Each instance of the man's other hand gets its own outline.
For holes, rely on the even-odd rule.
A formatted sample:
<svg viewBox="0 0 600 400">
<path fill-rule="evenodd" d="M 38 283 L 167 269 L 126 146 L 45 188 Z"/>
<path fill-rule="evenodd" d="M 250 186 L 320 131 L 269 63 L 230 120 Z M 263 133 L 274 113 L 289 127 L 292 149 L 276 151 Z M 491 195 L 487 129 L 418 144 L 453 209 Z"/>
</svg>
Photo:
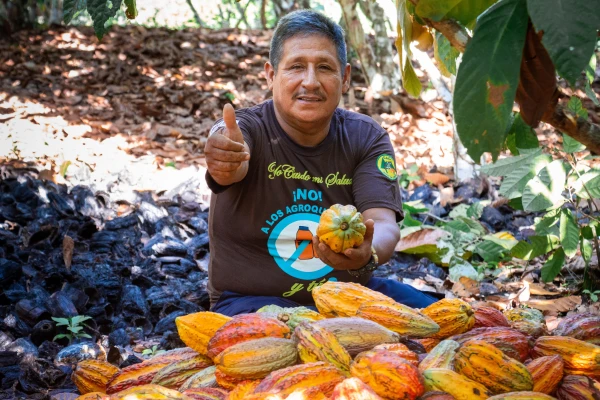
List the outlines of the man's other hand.
<svg viewBox="0 0 600 400">
<path fill-rule="evenodd" d="M 363 243 L 359 246 L 355 248 L 350 248 L 341 253 L 336 253 L 329 248 L 326 244 L 320 243 L 317 236 L 313 236 L 313 246 L 318 256 L 324 263 L 337 270 L 359 269 L 368 263 L 371 257 L 371 248 L 373 240 L 375 220 L 369 219 L 365 222 L 366 230 Z"/>
<path fill-rule="evenodd" d="M 221 127 L 208 137 L 205 147 L 205 151 L 207 167 L 210 174 L 217 183 L 224 186 L 237 182 L 243 179 L 247 172 L 250 155 L 249 149 L 244 140 L 243 135 L 237 123 L 234 109 L 230 104 L 226 104 L 223 109 L 223 119 L 225 123 L 225 127 Z"/>
</svg>

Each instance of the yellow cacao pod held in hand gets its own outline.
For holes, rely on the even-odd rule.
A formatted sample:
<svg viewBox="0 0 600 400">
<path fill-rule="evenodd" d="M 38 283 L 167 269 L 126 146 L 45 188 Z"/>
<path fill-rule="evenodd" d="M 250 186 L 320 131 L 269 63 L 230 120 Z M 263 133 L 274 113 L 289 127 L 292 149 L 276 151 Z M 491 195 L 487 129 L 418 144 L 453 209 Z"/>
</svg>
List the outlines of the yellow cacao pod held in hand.
<svg viewBox="0 0 600 400">
<path fill-rule="evenodd" d="M 333 252 L 340 253 L 349 248 L 357 247 L 363 243 L 366 227 L 363 220 L 362 214 L 352 205 L 345 205 L 335 204 L 328 209 L 324 211 L 321 215 L 317 229 L 317 236 L 321 242 L 329 246 Z"/>
</svg>

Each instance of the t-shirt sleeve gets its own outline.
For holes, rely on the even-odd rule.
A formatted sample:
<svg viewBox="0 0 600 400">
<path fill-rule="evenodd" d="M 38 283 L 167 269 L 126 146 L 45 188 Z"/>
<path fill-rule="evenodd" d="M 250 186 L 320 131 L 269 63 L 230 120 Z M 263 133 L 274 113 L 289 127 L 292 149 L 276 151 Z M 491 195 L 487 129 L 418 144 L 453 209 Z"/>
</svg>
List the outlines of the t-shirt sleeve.
<svg viewBox="0 0 600 400">
<path fill-rule="evenodd" d="M 366 143 L 365 150 L 354 172 L 353 181 L 353 194 L 356 205 L 359 211 L 363 212 L 368 209 L 375 208 L 386 208 L 395 211 L 397 221 L 402 220 L 403 216 L 401 195 L 398 183 L 394 150 L 388 135 L 384 129 L 378 126 L 372 126 L 374 138 L 370 143 Z"/>
<path fill-rule="evenodd" d="M 256 133 L 258 128 L 251 117 L 247 113 L 238 111 L 236 114 L 236 119 L 244 138 L 244 140 L 248 145 L 252 156 L 255 141 L 253 139 L 254 133 Z M 207 170 L 205 174 L 205 178 L 208 186 L 214 194 L 218 194 L 226 190 L 233 185 L 228 185 L 224 186 L 217 183 Z M 209 137 L 220 128 L 226 126 L 222 118 L 214 124 L 209 133 Z"/>
</svg>

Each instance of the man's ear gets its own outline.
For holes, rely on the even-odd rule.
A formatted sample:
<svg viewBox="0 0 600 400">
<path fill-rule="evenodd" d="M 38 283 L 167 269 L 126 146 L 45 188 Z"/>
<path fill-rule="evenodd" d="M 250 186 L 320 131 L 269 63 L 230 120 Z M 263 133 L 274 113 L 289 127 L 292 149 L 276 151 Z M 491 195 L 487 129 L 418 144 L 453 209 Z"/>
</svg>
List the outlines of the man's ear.
<svg viewBox="0 0 600 400">
<path fill-rule="evenodd" d="M 346 93 L 349 89 L 350 88 L 350 84 L 351 78 L 350 80 L 351 72 L 351 66 L 348 62 L 345 67 L 344 71 L 343 80 L 342 93 Z"/>
<path fill-rule="evenodd" d="M 270 62 L 266 62 L 264 67 L 265 73 L 266 71 L 266 77 L 269 91 L 270 90 L 272 90 L 273 86 L 273 82 L 275 73 L 275 69 L 274 68 Z"/>
</svg>

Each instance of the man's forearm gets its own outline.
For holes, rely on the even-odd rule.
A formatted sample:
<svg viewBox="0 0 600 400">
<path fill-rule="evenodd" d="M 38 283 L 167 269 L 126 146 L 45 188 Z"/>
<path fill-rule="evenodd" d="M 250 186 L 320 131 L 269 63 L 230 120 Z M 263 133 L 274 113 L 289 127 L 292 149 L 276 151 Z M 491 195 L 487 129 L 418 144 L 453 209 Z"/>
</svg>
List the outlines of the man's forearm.
<svg viewBox="0 0 600 400">
<path fill-rule="evenodd" d="M 379 221 L 375 220 L 375 227 L 373 239 L 373 247 L 375 248 L 378 258 L 379 264 L 385 264 L 393 256 L 396 245 L 400 239 L 400 231 L 398 226 L 396 223 L 392 223 L 388 221 Z"/>
</svg>

